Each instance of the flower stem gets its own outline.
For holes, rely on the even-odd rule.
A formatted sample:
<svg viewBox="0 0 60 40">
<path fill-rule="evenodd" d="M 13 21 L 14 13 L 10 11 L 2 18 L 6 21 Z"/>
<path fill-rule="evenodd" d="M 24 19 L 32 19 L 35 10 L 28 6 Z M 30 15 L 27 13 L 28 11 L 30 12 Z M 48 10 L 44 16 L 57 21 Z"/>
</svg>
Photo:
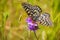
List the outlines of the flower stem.
<svg viewBox="0 0 60 40">
<path fill-rule="evenodd" d="M 37 40 L 38 40 L 37 36 L 35 31 L 34 30 L 34 34 Z"/>
</svg>

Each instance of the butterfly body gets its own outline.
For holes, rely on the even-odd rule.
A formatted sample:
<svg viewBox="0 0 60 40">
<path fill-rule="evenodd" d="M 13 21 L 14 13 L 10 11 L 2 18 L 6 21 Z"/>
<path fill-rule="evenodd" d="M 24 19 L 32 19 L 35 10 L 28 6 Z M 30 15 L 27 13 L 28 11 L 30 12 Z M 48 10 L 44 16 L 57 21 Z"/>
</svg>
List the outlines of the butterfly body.
<svg viewBox="0 0 60 40">
<path fill-rule="evenodd" d="M 50 15 L 47 13 L 46 12 L 42 14 L 42 12 L 41 14 L 42 10 L 39 6 L 35 5 L 34 6 L 30 4 L 26 3 L 22 3 L 23 8 L 24 8 L 27 13 L 28 16 L 32 18 L 33 21 L 39 21 L 40 23 L 40 24 L 48 26 L 52 26 L 52 21 L 50 19 Z"/>
</svg>

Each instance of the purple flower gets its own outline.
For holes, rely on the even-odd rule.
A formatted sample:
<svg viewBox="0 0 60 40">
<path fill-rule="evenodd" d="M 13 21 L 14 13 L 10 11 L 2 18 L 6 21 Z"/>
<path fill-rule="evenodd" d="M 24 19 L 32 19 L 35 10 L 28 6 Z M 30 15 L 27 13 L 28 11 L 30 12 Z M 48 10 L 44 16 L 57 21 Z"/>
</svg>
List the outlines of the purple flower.
<svg viewBox="0 0 60 40">
<path fill-rule="evenodd" d="M 27 19 L 28 26 L 30 30 L 34 30 L 34 31 L 38 29 L 38 26 L 36 22 L 33 23 L 33 21 L 29 16 Z"/>
</svg>

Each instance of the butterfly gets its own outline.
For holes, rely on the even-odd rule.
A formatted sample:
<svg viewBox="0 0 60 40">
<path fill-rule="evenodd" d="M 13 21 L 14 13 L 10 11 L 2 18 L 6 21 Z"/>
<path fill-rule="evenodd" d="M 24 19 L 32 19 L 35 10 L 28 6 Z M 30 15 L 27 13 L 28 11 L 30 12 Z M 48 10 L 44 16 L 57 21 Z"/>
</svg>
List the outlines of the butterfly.
<svg viewBox="0 0 60 40">
<path fill-rule="evenodd" d="M 52 26 L 53 24 L 50 18 L 50 14 L 46 13 L 47 12 L 43 13 L 42 14 L 42 9 L 38 6 L 37 5 L 33 5 L 26 3 L 22 3 L 22 5 L 26 12 L 29 17 L 31 17 L 33 21 L 39 21 L 40 23 L 40 24 L 48 26 Z"/>
</svg>

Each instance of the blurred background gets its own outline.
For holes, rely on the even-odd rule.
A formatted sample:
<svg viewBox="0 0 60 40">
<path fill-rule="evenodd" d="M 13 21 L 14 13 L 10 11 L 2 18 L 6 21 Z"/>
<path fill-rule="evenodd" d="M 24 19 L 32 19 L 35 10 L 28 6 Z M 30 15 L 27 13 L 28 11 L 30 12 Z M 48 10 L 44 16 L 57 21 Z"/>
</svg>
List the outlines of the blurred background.
<svg viewBox="0 0 60 40">
<path fill-rule="evenodd" d="M 38 5 L 40 7 L 42 7 L 40 8 L 44 11 L 42 12 L 46 12 L 49 13 L 52 21 L 54 25 L 55 26 L 51 27 L 47 26 L 49 27 L 45 26 L 39 24 L 39 28 L 41 28 L 37 30 L 36 33 L 36 34 L 38 38 L 38 40 L 60 40 L 60 0 L 0 0 L 0 40 L 36 40 L 36 38 L 33 32 L 34 31 L 31 31 L 29 30 L 26 22 L 26 18 L 28 17 L 21 4 L 21 3 L 25 2 L 29 3 L 33 5 Z"/>
</svg>

